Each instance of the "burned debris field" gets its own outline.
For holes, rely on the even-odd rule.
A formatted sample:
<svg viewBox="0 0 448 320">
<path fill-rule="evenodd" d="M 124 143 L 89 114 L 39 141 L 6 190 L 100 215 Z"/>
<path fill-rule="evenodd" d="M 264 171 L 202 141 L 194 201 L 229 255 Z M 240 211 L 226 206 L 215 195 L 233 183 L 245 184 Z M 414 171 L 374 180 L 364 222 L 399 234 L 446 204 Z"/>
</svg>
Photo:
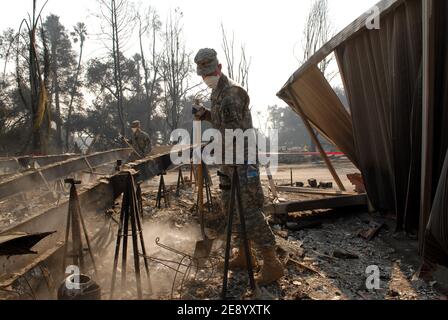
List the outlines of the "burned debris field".
<svg viewBox="0 0 448 320">
<path fill-rule="evenodd" d="M 349 208 L 308 210 L 287 214 L 274 213 L 269 220 L 278 243 L 277 252 L 286 270 L 284 278 L 274 284 L 259 288 L 254 293 L 248 286 L 247 272 L 240 270 L 230 271 L 228 295 L 236 299 L 291 300 L 436 300 L 444 298 L 444 277 L 442 273 L 437 280 L 426 282 L 419 277 L 418 241 L 402 233 L 396 233 L 394 216 L 370 213 L 366 205 L 347 207 Z M 163 197 L 158 208 L 159 175 L 142 184 L 142 228 L 148 256 L 150 283 L 142 268 L 142 298 L 154 300 L 197 300 L 220 299 L 222 284 L 222 267 L 220 263 L 224 258 L 224 245 L 225 213 L 219 201 L 218 181 L 213 169 L 210 170 L 213 183 L 211 190 L 212 211 L 206 213 L 207 232 L 215 241 L 211 255 L 203 269 L 198 270 L 192 258 L 196 242 L 201 239 L 200 220 L 198 216 L 194 184 L 189 183 L 190 171 L 188 167 L 181 170 L 185 182 L 178 185 L 179 170 L 169 171 L 164 178 L 166 189 L 166 203 Z M 46 235 L 51 242 L 26 249 L 34 252 L 23 269 L 13 269 L 22 261 L 5 259 L 1 266 L 24 272 L 20 277 L 11 273 L 15 280 L 2 277 L 2 283 L 8 284 L 1 293 L 2 299 L 55 299 L 55 291 L 62 280 L 61 263 L 64 250 L 56 235 Z M 102 210 L 82 208 L 90 238 L 90 244 L 97 270 L 96 275 L 86 253 L 87 274 L 93 278 L 101 288 L 101 297 L 109 300 L 118 223 L 123 197 L 113 200 L 113 205 Z M 60 233 L 64 234 L 67 206 L 63 203 L 68 201 L 69 193 L 66 187 L 61 190 L 36 190 L 1 201 L 3 211 L 12 213 L 2 216 L 2 233 L 19 236 L 21 232 L 9 232 L 8 228 L 15 230 L 29 230 L 28 236 L 40 234 L 29 231 L 33 226 L 37 227 L 39 216 L 48 210 L 62 216 Z M 273 203 L 324 201 L 339 192 L 332 189 L 315 189 L 307 186 L 308 180 L 329 178 L 329 174 L 323 162 L 314 164 L 282 165 L 274 178 L 278 187 L 273 196 L 268 179 L 262 180 L 266 196 L 266 211 L 270 211 Z M 126 285 L 122 288 L 119 277 L 114 299 L 138 299 L 134 265 L 129 260 Z M 77 175 L 84 181 L 90 181 L 79 186 L 80 200 L 100 182 L 96 175 L 86 171 Z M 365 286 L 371 273 L 365 271 L 370 266 L 379 266 L 381 290 L 370 290 Z M 334 162 L 337 170 L 342 173 L 357 172 L 347 160 Z M 2 236 L 2 250 L 18 250 L 26 247 L 29 242 L 25 241 L 7 246 L 7 237 Z M 56 230 L 56 222 L 50 222 L 55 216 L 47 215 L 44 230 Z M 99 167 L 95 172 L 114 172 L 114 166 Z M 353 187 L 348 179 L 342 179 L 348 190 Z M 26 196 L 27 205 L 17 205 Z M 289 181 L 293 172 L 293 188 Z M 29 214 L 31 208 L 36 215 Z M 40 252 L 51 252 L 50 256 Z M 102 202 L 95 196 L 96 203 Z"/>
<path fill-rule="evenodd" d="M 447 67 L 448 3 L 442 0 L 357 0 L 343 6 L 337 0 L 265 1 L 258 6 L 259 13 L 248 24 L 249 3 L 233 0 L 215 13 L 207 1 L 152 0 L 144 4 L 135 0 L 80 0 L 76 6 L 55 1 L 19 0 L 0 13 L 0 252 L 0 301 L 52 300 L 69 301 L 221 302 L 240 301 L 268 310 L 269 302 L 340 301 L 440 301 L 448 298 L 448 84 Z M 192 304 L 184 303 L 177 315 L 197 315 Z"/>
</svg>

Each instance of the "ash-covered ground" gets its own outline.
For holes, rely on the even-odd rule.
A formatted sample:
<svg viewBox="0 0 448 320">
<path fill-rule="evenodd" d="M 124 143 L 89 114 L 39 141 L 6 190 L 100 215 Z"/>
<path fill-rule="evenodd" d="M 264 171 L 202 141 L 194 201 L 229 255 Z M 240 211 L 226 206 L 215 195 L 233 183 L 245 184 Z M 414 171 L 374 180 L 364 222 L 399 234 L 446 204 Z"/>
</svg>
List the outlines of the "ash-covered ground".
<svg viewBox="0 0 448 320">
<path fill-rule="evenodd" d="M 295 220 L 300 222 L 301 216 L 319 215 L 323 217 L 316 223 L 302 225 L 298 223 L 277 224 L 271 219 L 271 225 L 278 239 L 278 253 L 285 266 L 286 276 L 276 284 L 260 288 L 251 292 L 246 271 L 230 271 L 228 297 L 236 299 L 328 300 L 422 300 L 447 299 L 441 292 L 441 284 L 436 281 L 425 282 L 416 278 L 420 261 L 417 252 L 417 241 L 402 234 L 395 233 L 394 219 L 382 215 L 356 212 L 306 212 L 296 215 Z M 219 265 L 223 259 L 225 216 L 219 204 L 218 181 L 214 183 L 213 191 L 214 209 L 206 215 L 207 232 L 215 241 L 212 257 L 199 272 L 188 256 L 193 255 L 196 241 L 201 240 L 199 220 L 196 215 L 195 192 L 190 186 L 180 192 L 180 197 L 175 197 L 175 185 L 177 181 L 177 172 L 166 175 L 166 182 L 171 192 L 169 207 L 155 208 L 158 183 L 157 178 L 143 186 L 144 210 L 144 235 L 149 257 L 164 261 L 163 265 L 150 260 L 151 294 L 146 277 L 142 277 L 146 299 L 220 299 L 223 272 Z M 306 181 L 311 178 L 326 179 L 325 167 L 304 165 L 293 167 L 295 181 Z M 111 244 L 102 263 L 104 296 L 109 293 L 114 248 Z M 136 298 L 133 267 L 127 271 L 129 283 L 125 290 L 117 289 L 117 298 Z M 280 201 L 297 200 L 310 200 L 321 196 L 279 193 Z M 290 167 L 283 167 L 276 174 L 278 184 L 287 183 L 290 176 Z M 378 226 L 382 226 L 377 234 L 369 241 L 359 235 Z M 342 162 L 337 170 L 350 174 L 355 169 Z M 268 187 L 268 180 L 263 180 L 267 204 L 273 199 Z M 174 253 L 155 244 L 156 238 L 160 238 L 160 243 L 180 252 Z M 370 277 L 379 271 L 379 283 Z M 354 189 L 345 178 L 346 187 Z M 371 289 L 370 285 L 379 287 Z"/>
<path fill-rule="evenodd" d="M 341 210 L 337 211 L 302 212 L 291 216 L 287 222 L 271 218 L 269 220 L 278 242 L 278 253 L 285 267 L 285 276 L 278 283 L 251 291 L 246 271 L 230 271 L 228 297 L 236 299 L 325 300 L 431 300 L 446 299 L 446 283 L 437 279 L 426 282 L 417 278 L 420 261 L 417 249 L 418 241 L 395 231 L 395 222 L 392 217 L 374 213 Z M 150 282 L 147 277 L 143 257 L 140 258 L 143 299 L 165 300 L 174 299 L 221 299 L 223 271 L 219 264 L 223 263 L 226 216 L 220 202 L 216 169 L 211 169 L 213 204 L 211 212 L 205 215 L 207 234 L 215 240 L 211 258 L 199 269 L 191 258 L 194 253 L 196 242 L 202 239 L 198 217 L 196 213 L 196 193 L 193 187 L 187 185 L 176 198 L 177 172 L 170 172 L 164 177 L 170 193 L 168 207 L 155 208 L 159 177 L 142 185 L 143 197 L 143 232 L 150 274 Z M 115 208 L 105 213 L 90 214 L 88 224 L 99 277 L 95 277 L 102 290 L 102 299 L 111 298 L 111 282 L 121 200 L 117 199 Z M 293 175 L 293 181 L 307 184 L 308 178 L 320 181 L 330 181 L 328 172 L 323 164 L 306 164 L 290 166 L 281 166 L 273 176 L 277 185 L 291 184 L 291 168 Z M 23 199 L 11 199 L 1 202 L 0 206 L 11 215 L 2 215 L 4 226 L 13 225 L 47 204 L 49 200 L 28 202 Z M 122 272 L 121 256 L 118 264 L 114 299 L 137 299 L 136 284 L 132 247 L 129 239 L 127 261 L 126 283 L 122 286 Z M 346 162 L 334 162 L 346 188 L 350 191 L 355 189 L 346 178 L 347 174 L 353 173 L 357 170 Z M 279 192 L 277 201 L 311 200 L 325 197 L 320 195 Z M 11 293 L 13 298 L 28 299 L 29 284 L 25 281 Z M 274 201 L 267 178 L 263 177 L 263 184 L 267 206 Z M 49 294 L 41 274 L 36 274 L 35 279 L 44 283 L 41 290 L 45 298 L 54 299 L 54 292 Z M 374 230 L 381 226 L 370 241 L 360 236 Z M 10 205 L 15 202 L 25 206 L 33 206 L 34 211 L 24 210 L 18 205 Z M 49 194 L 51 202 L 63 201 Z M 53 267 L 59 270 L 61 263 L 58 259 Z M 183 175 L 188 178 L 191 174 L 184 170 Z M 15 212 L 26 212 L 22 218 Z"/>
</svg>

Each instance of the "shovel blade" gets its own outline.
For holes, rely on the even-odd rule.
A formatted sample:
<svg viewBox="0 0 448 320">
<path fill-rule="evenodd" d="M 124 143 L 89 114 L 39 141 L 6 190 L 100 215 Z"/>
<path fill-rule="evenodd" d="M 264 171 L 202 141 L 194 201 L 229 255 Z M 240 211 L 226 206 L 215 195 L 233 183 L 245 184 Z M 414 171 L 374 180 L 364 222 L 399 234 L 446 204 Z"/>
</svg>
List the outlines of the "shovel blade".
<svg viewBox="0 0 448 320">
<path fill-rule="evenodd" d="M 193 257 L 196 259 L 207 259 L 210 255 L 212 250 L 213 244 L 213 240 L 207 239 L 206 240 L 198 241 L 196 244 L 194 255 Z"/>
</svg>

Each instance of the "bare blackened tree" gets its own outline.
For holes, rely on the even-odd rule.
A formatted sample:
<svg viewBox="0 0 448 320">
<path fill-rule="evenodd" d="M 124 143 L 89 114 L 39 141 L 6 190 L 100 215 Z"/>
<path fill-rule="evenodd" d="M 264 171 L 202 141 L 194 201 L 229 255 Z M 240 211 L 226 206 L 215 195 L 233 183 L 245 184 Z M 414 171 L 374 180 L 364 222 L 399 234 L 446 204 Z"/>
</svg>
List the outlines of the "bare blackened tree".
<svg viewBox="0 0 448 320">
<path fill-rule="evenodd" d="M 328 0 L 314 0 L 306 20 L 305 27 L 303 34 L 303 53 L 301 63 L 303 63 L 310 59 L 312 55 L 318 51 L 321 47 L 329 41 L 333 34 L 333 28 L 330 20 Z M 332 77 L 328 73 L 328 68 L 333 59 L 331 55 L 322 60 L 319 67 L 323 74 Z"/>
<path fill-rule="evenodd" d="M 137 14 L 137 18 L 139 23 L 139 38 L 141 62 L 143 70 L 144 76 L 145 104 L 148 109 L 147 129 L 149 134 L 153 134 L 152 121 L 153 115 L 155 111 L 155 105 L 157 92 L 159 81 L 159 71 L 161 67 L 161 55 L 157 47 L 157 41 L 161 28 L 161 22 L 157 13 L 152 7 L 149 7 L 144 15 Z M 147 47 L 144 43 L 145 39 L 149 40 L 149 44 Z M 149 60 L 146 52 L 147 48 L 149 51 Z"/>
<path fill-rule="evenodd" d="M 309 60 L 317 51 L 329 41 L 332 36 L 332 25 L 330 21 L 328 0 L 313 0 L 312 5 L 307 17 L 303 34 L 303 54 L 300 61 L 302 64 Z M 333 73 L 329 72 L 329 67 L 334 57 L 333 55 L 329 55 L 318 64 L 319 68 L 326 78 L 330 80 L 336 75 Z M 316 147 L 312 139 L 311 142 L 311 150 L 316 152 Z"/>
<path fill-rule="evenodd" d="M 232 79 L 237 82 L 249 92 L 249 75 L 251 64 L 251 58 L 248 59 L 246 52 L 246 48 L 244 44 L 241 45 L 238 59 L 235 59 L 235 36 L 233 32 L 230 40 L 223 24 L 221 24 L 222 36 L 222 48 L 224 52 L 226 60 L 228 76 Z"/>
<path fill-rule="evenodd" d="M 65 146 L 67 153 L 69 150 L 69 140 L 72 128 L 71 127 L 72 118 L 73 112 L 74 107 L 73 106 L 76 94 L 80 85 L 79 80 L 81 72 L 84 46 L 87 36 L 87 26 L 84 24 L 86 23 L 78 22 L 74 28 L 74 30 L 71 34 L 74 43 L 79 43 L 79 51 L 78 62 L 74 78 L 72 84 L 70 95 L 70 100 L 69 104 L 66 124 L 65 141 Z"/>
<path fill-rule="evenodd" d="M 121 133 L 124 137 L 126 130 L 126 122 L 124 110 L 124 90 L 122 72 L 124 55 L 123 54 L 124 48 L 131 37 L 135 26 L 135 16 L 128 0 L 98 0 L 100 4 L 100 10 L 101 12 L 99 16 L 103 22 L 101 26 L 102 32 L 102 37 L 106 37 L 105 45 L 108 50 L 113 60 L 114 68 L 114 82 L 115 90 L 114 95 L 117 101 L 117 110 L 121 129 Z"/>
<path fill-rule="evenodd" d="M 163 105 L 162 110 L 166 118 L 169 129 L 174 130 L 178 128 L 183 106 L 188 93 L 194 87 L 189 87 L 189 79 L 192 71 L 191 56 L 186 50 L 183 38 L 183 29 L 181 24 L 183 13 L 177 8 L 174 13 L 170 13 L 165 26 L 165 30 L 163 34 L 164 50 L 161 62 L 160 75 L 163 81 L 165 97 L 165 101 Z"/>
</svg>

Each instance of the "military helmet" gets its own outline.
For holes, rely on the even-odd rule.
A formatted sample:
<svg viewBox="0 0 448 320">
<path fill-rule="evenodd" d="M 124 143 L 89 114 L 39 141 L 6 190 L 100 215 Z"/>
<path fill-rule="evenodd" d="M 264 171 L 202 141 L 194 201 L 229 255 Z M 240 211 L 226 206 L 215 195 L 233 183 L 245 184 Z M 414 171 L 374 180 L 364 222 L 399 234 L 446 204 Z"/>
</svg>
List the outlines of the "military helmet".
<svg viewBox="0 0 448 320">
<path fill-rule="evenodd" d="M 203 49 L 201 49 L 197 54 L 195 58 L 195 62 L 197 65 L 197 72 L 198 76 L 206 76 L 214 73 L 219 65 L 219 61 L 217 56 L 217 52 L 213 49 L 207 48 Z"/>
<path fill-rule="evenodd" d="M 141 122 L 137 120 L 135 121 L 133 121 L 131 127 L 134 128 L 140 128 L 141 124 Z"/>
</svg>

